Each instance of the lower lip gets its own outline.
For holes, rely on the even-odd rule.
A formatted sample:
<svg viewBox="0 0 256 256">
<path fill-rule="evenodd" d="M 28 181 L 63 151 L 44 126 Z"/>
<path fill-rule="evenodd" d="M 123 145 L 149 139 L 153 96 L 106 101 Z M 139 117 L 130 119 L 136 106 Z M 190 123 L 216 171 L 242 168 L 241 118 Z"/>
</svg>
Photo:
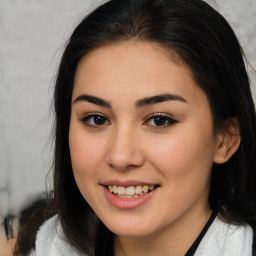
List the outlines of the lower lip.
<svg viewBox="0 0 256 256">
<path fill-rule="evenodd" d="M 112 193 L 105 187 L 103 185 L 105 195 L 108 201 L 115 207 L 121 209 L 127 210 L 134 209 L 143 205 L 144 204 L 154 196 L 157 191 L 159 187 L 158 187 L 152 191 L 146 194 L 139 196 L 135 198 L 120 198 L 116 196 Z"/>
</svg>

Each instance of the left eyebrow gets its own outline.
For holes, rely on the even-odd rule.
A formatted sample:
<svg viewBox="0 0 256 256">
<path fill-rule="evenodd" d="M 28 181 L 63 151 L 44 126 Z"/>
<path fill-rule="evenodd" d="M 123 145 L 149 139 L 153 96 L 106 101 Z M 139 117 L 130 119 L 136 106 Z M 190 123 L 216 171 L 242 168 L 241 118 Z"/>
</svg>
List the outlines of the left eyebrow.
<svg viewBox="0 0 256 256">
<path fill-rule="evenodd" d="M 160 103 L 168 101 L 179 101 L 183 103 L 187 103 L 187 101 L 182 97 L 178 95 L 168 94 L 160 94 L 162 95 L 157 95 L 149 97 L 146 97 L 137 101 L 136 100 L 135 106 L 138 108 L 140 108 L 148 105 Z"/>
</svg>

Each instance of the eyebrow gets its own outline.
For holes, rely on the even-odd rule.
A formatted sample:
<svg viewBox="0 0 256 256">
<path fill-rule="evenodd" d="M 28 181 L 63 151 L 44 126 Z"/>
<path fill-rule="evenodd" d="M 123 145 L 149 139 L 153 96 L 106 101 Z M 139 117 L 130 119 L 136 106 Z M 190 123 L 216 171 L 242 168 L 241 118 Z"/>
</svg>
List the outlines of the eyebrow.
<svg viewBox="0 0 256 256">
<path fill-rule="evenodd" d="M 109 102 L 97 97 L 85 94 L 83 94 L 79 96 L 74 100 L 74 104 L 81 101 L 86 101 L 90 103 L 96 104 L 96 105 L 104 107 L 111 108 L 111 106 L 110 102 Z"/>
<path fill-rule="evenodd" d="M 185 103 L 187 103 L 187 101 L 182 97 L 178 95 L 168 94 L 163 94 L 161 95 L 157 95 L 149 97 L 146 97 L 142 99 L 136 101 L 135 104 L 136 107 L 139 108 L 149 105 L 160 103 L 168 101 L 179 101 Z M 74 104 L 78 102 L 86 101 L 90 103 L 96 104 L 96 105 L 104 107 L 111 108 L 111 103 L 101 98 L 99 98 L 95 96 L 85 94 L 81 94 L 83 95 L 79 95 L 74 101 Z"/>
<path fill-rule="evenodd" d="M 179 101 L 185 103 L 187 103 L 187 101 L 182 97 L 178 95 L 168 94 L 161 94 L 163 95 L 158 95 L 150 97 L 148 97 L 141 99 L 137 101 L 136 100 L 135 106 L 138 108 L 144 107 L 145 106 L 168 101 Z"/>
</svg>

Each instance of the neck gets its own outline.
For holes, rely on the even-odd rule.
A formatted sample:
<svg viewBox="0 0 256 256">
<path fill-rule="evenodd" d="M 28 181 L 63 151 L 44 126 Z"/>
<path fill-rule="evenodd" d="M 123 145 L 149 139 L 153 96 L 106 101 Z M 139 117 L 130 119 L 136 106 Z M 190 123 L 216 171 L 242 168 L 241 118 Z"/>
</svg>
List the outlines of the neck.
<svg viewBox="0 0 256 256">
<path fill-rule="evenodd" d="M 170 225 L 163 229 L 145 237 L 132 237 L 118 236 L 115 238 L 114 249 L 116 256 L 139 256 L 144 255 L 151 256 L 156 255 L 160 256 L 167 255 L 184 256 L 193 243 L 199 235 L 210 217 L 212 212 L 209 206 L 202 212 L 196 212 L 191 215 L 191 212 L 188 217 L 186 214 L 183 216 L 173 224 Z"/>
</svg>

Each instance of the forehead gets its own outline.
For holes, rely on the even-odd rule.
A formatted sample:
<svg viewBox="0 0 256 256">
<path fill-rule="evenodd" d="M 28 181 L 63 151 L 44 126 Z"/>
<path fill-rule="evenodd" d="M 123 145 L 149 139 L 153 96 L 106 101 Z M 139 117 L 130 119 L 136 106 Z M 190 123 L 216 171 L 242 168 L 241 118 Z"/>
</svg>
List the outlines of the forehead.
<svg viewBox="0 0 256 256">
<path fill-rule="evenodd" d="M 101 47 L 94 50 L 85 56 L 80 62 L 76 71 L 73 95 L 77 96 L 80 93 L 84 93 L 95 94 L 102 97 L 111 99 L 113 96 L 132 95 L 136 92 L 138 98 L 143 97 L 147 94 L 151 95 L 164 93 L 168 92 L 174 94 L 181 94 L 189 100 L 197 96 L 198 92 L 202 93 L 201 88 L 196 84 L 192 73 L 188 66 L 184 64 L 176 54 L 170 50 L 166 50 L 155 43 L 141 42 L 122 42 L 117 44 L 113 44 Z"/>
</svg>

